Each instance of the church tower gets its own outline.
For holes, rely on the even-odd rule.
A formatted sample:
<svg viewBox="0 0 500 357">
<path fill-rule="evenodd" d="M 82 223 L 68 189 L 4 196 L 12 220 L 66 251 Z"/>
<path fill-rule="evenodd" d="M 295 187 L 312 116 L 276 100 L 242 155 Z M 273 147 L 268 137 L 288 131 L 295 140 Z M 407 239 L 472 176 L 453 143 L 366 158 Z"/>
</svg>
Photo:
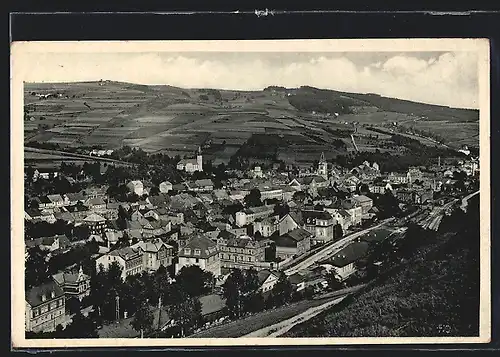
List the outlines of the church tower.
<svg viewBox="0 0 500 357">
<path fill-rule="evenodd" d="M 197 161 L 198 171 L 203 171 L 203 160 L 202 156 L 201 147 L 198 148 L 198 149 L 196 161 Z"/>
<path fill-rule="evenodd" d="M 328 179 L 328 173 L 327 166 L 328 166 L 324 156 L 324 153 L 322 153 L 319 161 L 317 174 L 320 176 L 321 176 L 326 179 Z"/>
</svg>

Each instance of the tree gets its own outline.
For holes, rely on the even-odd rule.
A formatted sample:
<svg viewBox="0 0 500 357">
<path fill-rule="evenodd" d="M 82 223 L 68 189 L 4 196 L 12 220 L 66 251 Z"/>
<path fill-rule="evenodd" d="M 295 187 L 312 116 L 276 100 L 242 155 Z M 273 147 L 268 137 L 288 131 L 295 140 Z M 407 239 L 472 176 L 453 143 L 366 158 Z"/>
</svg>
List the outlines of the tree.
<svg viewBox="0 0 500 357">
<path fill-rule="evenodd" d="M 281 306 L 286 304 L 291 301 L 292 294 L 293 288 L 290 282 L 285 274 L 281 274 L 277 282 L 272 291 L 273 293 L 273 298 L 275 306 Z"/>
<path fill-rule="evenodd" d="M 181 337 L 183 337 L 191 331 L 195 327 L 201 322 L 201 304 L 197 298 L 190 297 L 186 293 L 181 290 L 176 290 L 177 295 L 175 304 L 170 305 L 169 311 L 169 315 L 180 328 L 181 332 Z"/>
<path fill-rule="evenodd" d="M 330 271 L 326 276 L 326 278 L 328 285 L 330 289 L 335 291 L 340 289 L 342 288 L 342 284 L 340 279 L 338 275 L 333 271 Z"/>
<path fill-rule="evenodd" d="M 88 317 L 83 316 L 83 315 L 79 309 L 72 318 L 71 324 L 67 326 L 63 332 L 66 338 L 98 338 L 98 335 L 95 321 Z"/>
<path fill-rule="evenodd" d="M 210 291 L 212 287 L 214 282 L 214 278 L 212 273 L 203 270 L 199 267 L 195 265 L 191 265 L 182 268 L 179 272 L 176 277 L 176 281 L 179 287 L 184 291 L 191 297 L 196 297 L 204 294 Z"/>
<path fill-rule="evenodd" d="M 144 336 L 144 332 L 148 333 L 152 330 L 153 326 L 153 321 L 154 317 L 149 305 L 146 301 L 142 301 L 134 315 L 133 319 L 130 323 L 134 329 L 140 333 L 142 339 Z"/>
<path fill-rule="evenodd" d="M 306 197 L 306 193 L 303 191 L 298 191 L 293 194 L 293 199 L 295 202 L 302 203 L 305 201 Z"/>
<path fill-rule="evenodd" d="M 285 203 L 281 204 L 279 204 L 274 207 L 274 214 L 279 216 L 280 218 L 284 216 L 290 212 L 290 210 L 289 206 Z"/>
<path fill-rule="evenodd" d="M 250 190 L 249 194 L 245 196 L 244 201 L 247 206 L 253 207 L 262 206 L 261 195 L 260 190 L 256 188 L 254 188 Z"/>
<path fill-rule="evenodd" d="M 238 318 L 241 316 L 243 308 L 243 303 L 242 298 L 243 288 L 245 281 L 243 273 L 240 269 L 233 269 L 223 285 L 223 295 L 226 300 L 226 304 L 231 318 Z"/>
<path fill-rule="evenodd" d="M 28 250 L 28 257 L 25 264 L 25 280 L 26 288 L 29 288 L 40 285 L 50 280 L 49 269 L 49 265 L 47 261 L 47 253 L 42 250 L 37 246 Z"/>
<path fill-rule="evenodd" d="M 117 222 L 118 228 L 123 229 L 121 230 L 126 229 L 127 225 L 127 220 L 130 219 L 130 215 L 128 213 L 121 204 L 120 206 L 119 204 L 118 211 L 118 215 Z"/>
<path fill-rule="evenodd" d="M 160 192 L 159 187 L 155 186 L 153 186 L 150 190 L 149 195 L 151 196 L 155 196 L 159 195 Z"/>
<path fill-rule="evenodd" d="M 343 229 L 341 225 L 337 223 L 334 227 L 334 235 L 335 239 L 339 239 L 343 237 Z"/>
</svg>

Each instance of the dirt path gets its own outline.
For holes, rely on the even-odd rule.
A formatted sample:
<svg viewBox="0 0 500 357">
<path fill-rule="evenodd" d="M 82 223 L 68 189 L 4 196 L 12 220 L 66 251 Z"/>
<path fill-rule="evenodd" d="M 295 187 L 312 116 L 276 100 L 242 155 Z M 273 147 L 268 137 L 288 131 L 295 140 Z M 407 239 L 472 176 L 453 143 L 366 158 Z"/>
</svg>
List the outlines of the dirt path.
<svg viewBox="0 0 500 357">
<path fill-rule="evenodd" d="M 288 331 L 293 327 L 298 324 L 302 323 L 309 320 L 325 310 L 341 302 L 346 296 L 344 296 L 339 298 L 329 301 L 319 306 L 310 308 L 304 312 L 286 320 L 280 322 L 255 331 L 241 337 L 278 337 L 282 335 Z"/>
</svg>

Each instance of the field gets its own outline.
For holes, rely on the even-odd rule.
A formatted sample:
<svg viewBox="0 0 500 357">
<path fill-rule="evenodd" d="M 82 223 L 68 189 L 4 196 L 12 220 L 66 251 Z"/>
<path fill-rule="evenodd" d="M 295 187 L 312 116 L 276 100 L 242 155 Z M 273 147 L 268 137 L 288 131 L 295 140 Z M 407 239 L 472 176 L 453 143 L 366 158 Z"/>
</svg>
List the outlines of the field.
<svg viewBox="0 0 500 357">
<path fill-rule="evenodd" d="M 273 155 L 285 161 L 312 162 L 324 151 L 331 158 L 354 150 L 350 137 L 351 132 L 354 136 L 361 151 L 387 150 L 380 142 L 390 139 L 390 134 L 374 133 L 366 129 L 367 125 L 386 129 L 395 123 L 404 128 L 415 127 L 445 138 L 445 143 L 457 148 L 464 144 L 478 147 L 478 115 L 476 111 L 449 108 L 398 100 L 379 96 L 328 91 L 307 87 L 292 89 L 267 89 L 257 92 L 177 88 L 169 86 L 149 86 L 109 81 L 48 84 L 25 84 L 25 140 L 58 144 L 62 147 L 87 146 L 101 146 L 107 149 L 115 149 L 123 145 L 139 147 L 148 152 L 162 152 L 181 156 L 192 155 L 200 146 L 221 162 L 226 162 L 255 135 L 283 135 L 287 138 Z M 422 144 L 435 146 L 433 141 L 415 136 Z M 373 134 L 375 138 L 365 139 Z"/>
</svg>

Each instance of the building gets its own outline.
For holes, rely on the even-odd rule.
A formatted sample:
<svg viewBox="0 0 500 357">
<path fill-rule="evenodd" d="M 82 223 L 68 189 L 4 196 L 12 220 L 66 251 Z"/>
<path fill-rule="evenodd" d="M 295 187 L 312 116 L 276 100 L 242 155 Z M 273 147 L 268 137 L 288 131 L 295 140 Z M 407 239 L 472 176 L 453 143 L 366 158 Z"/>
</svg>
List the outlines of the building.
<svg viewBox="0 0 500 357">
<path fill-rule="evenodd" d="M 180 160 L 177 164 L 177 169 L 181 171 L 186 171 L 184 172 L 192 173 L 198 171 L 203 171 L 203 159 L 200 147 L 197 154 L 196 159 L 186 159 Z"/>
<path fill-rule="evenodd" d="M 303 226 L 304 229 L 312 234 L 313 244 L 322 244 L 330 241 L 334 239 L 334 227 L 336 223 L 331 214 L 326 211 L 305 210 L 301 212 L 302 216 Z"/>
<path fill-rule="evenodd" d="M 369 186 L 369 189 L 371 193 L 380 194 L 384 194 L 389 191 L 392 191 L 392 186 L 389 184 L 391 183 L 376 183 Z"/>
<path fill-rule="evenodd" d="M 251 176 L 254 178 L 263 178 L 263 172 L 260 166 L 256 166 L 251 172 Z"/>
<path fill-rule="evenodd" d="M 323 262 L 328 266 L 331 266 L 341 281 L 347 279 L 350 275 L 356 271 L 356 267 L 355 262 L 366 255 L 368 251 L 369 247 L 369 243 L 363 241 L 359 242 L 354 242 L 350 244 L 335 254 L 334 256 Z"/>
<path fill-rule="evenodd" d="M 414 167 L 410 167 L 407 174 L 409 181 L 409 183 L 413 183 L 418 180 L 419 181 L 421 181 L 423 178 L 423 174 L 420 170 L 420 169 Z"/>
<path fill-rule="evenodd" d="M 358 195 L 353 197 L 353 199 L 358 203 L 362 210 L 362 214 L 367 214 L 373 206 L 373 200 L 370 198 L 364 195 Z"/>
<path fill-rule="evenodd" d="M 390 183 L 403 184 L 411 183 L 410 182 L 411 177 L 410 175 L 407 171 L 407 173 L 400 173 L 392 172 L 388 175 L 388 179 Z"/>
<path fill-rule="evenodd" d="M 282 200 L 283 200 L 283 189 L 279 187 L 275 187 L 267 185 L 260 185 L 259 189 L 261 196 L 261 200 L 263 201 L 271 199 Z"/>
<path fill-rule="evenodd" d="M 285 234 L 278 237 L 272 238 L 275 244 L 276 248 L 276 256 L 284 260 L 292 258 L 295 256 L 298 256 L 305 253 L 310 250 L 311 244 L 312 234 L 304 229 L 300 228 L 295 228 L 297 229 L 292 230 Z"/>
<path fill-rule="evenodd" d="M 326 181 L 328 178 L 328 165 L 325 159 L 324 153 L 322 153 L 318 164 L 317 175 L 323 177 Z"/>
<path fill-rule="evenodd" d="M 220 276 L 221 274 L 221 263 L 217 243 L 203 236 L 196 236 L 189 240 L 179 252 L 178 257 L 178 263 L 176 271 L 177 273 L 184 267 L 193 265 L 197 265 L 202 269 L 213 273 L 215 277 Z"/>
<path fill-rule="evenodd" d="M 106 219 L 103 217 L 95 213 L 92 213 L 84 219 L 84 223 L 88 226 L 91 234 L 99 235 L 103 233 L 105 228 L 106 228 Z"/>
<path fill-rule="evenodd" d="M 62 251 L 62 252 L 67 250 L 71 247 L 71 243 L 67 236 L 63 234 L 64 235 L 57 235 L 50 237 L 42 237 L 30 240 L 25 240 L 25 244 L 27 248 L 32 248 L 38 246 L 42 250 L 51 252 Z"/>
<path fill-rule="evenodd" d="M 140 273 L 144 270 L 143 261 L 143 254 L 141 249 L 129 247 L 125 247 L 120 249 L 114 250 L 96 259 L 96 268 L 99 272 L 101 265 L 104 270 L 109 270 L 110 265 L 116 262 L 122 269 L 121 276 L 122 279 L 125 280 L 127 276 L 134 275 Z"/>
<path fill-rule="evenodd" d="M 55 281 L 50 281 L 46 283 L 26 290 L 25 295 L 25 331 L 33 332 L 37 333 L 54 331 L 58 325 L 64 325 L 66 319 L 65 312 L 65 295 L 63 290 L 57 285 Z"/>
<path fill-rule="evenodd" d="M 363 211 L 362 208 L 357 201 L 351 198 L 352 199 L 347 199 L 343 201 L 341 205 L 344 210 L 349 214 L 350 218 L 350 225 L 353 226 L 360 225 L 362 222 Z"/>
<path fill-rule="evenodd" d="M 173 185 L 169 181 L 165 181 L 160 183 L 159 188 L 160 193 L 167 193 L 173 189 Z"/>
<path fill-rule="evenodd" d="M 258 232 L 264 237 L 268 237 L 275 233 L 275 232 L 279 230 L 279 216 L 272 216 L 262 219 L 258 219 L 253 222 L 253 230 L 254 234 Z"/>
<path fill-rule="evenodd" d="M 136 181 L 132 181 L 127 184 L 127 188 L 128 188 L 130 192 L 137 194 L 138 196 L 142 196 L 144 193 L 144 186 L 142 182 L 138 180 L 134 180 Z"/>
<path fill-rule="evenodd" d="M 274 205 L 266 205 L 262 206 L 256 207 L 251 207 L 243 211 L 237 212 L 235 216 L 236 220 L 236 224 L 240 227 L 245 226 L 253 222 L 257 219 L 266 217 L 270 215 L 274 212 Z"/>
<path fill-rule="evenodd" d="M 238 237 L 226 238 L 221 237 L 217 239 L 217 245 L 219 250 L 220 262 L 222 268 L 234 268 L 245 269 L 254 268 L 259 269 L 259 263 L 265 261 L 265 249 L 268 245 L 263 241 L 257 241 L 248 236 Z"/>
<path fill-rule="evenodd" d="M 214 190 L 214 184 L 212 180 L 210 179 L 201 179 L 193 182 L 190 182 L 186 183 L 186 184 L 188 191 L 199 192 L 209 192 Z"/>
<path fill-rule="evenodd" d="M 153 270 L 158 270 L 162 266 L 167 267 L 173 264 L 172 263 L 174 252 L 174 248 L 171 246 L 165 243 L 159 238 L 157 238 L 147 241 L 141 241 L 131 246 L 132 249 L 136 249 L 142 251 L 143 261 L 143 266 L 144 270 L 148 271 Z"/>
<path fill-rule="evenodd" d="M 94 198 L 91 198 L 86 201 L 85 204 L 89 209 L 95 212 L 99 212 L 102 213 L 106 211 L 106 203 L 103 199 L 102 197 L 98 197 Z"/>
<path fill-rule="evenodd" d="M 59 194 L 55 194 L 51 195 L 48 195 L 46 196 L 53 205 L 53 207 L 55 207 L 59 208 L 64 206 L 66 202 L 65 201 L 63 197 Z"/>
<path fill-rule="evenodd" d="M 276 271 L 272 271 L 267 269 L 263 269 L 258 272 L 258 278 L 259 284 L 260 286 L 258 290 L 264 293 L 271 291 L 274 287 L 278 281 L 280 277 L 280 273 Z"/>
<path fill-rule="evenodd" d="M 64 292 L 66 298 L 75 298 L 81 301 L 86 297 L 90 295 L 90 276 L 83 273 L 82 267 L 81 266 L 78 273 L 72 272 L 60 272 L 53 275 L 53 279 L 57 284 Z"/>
</svg>

